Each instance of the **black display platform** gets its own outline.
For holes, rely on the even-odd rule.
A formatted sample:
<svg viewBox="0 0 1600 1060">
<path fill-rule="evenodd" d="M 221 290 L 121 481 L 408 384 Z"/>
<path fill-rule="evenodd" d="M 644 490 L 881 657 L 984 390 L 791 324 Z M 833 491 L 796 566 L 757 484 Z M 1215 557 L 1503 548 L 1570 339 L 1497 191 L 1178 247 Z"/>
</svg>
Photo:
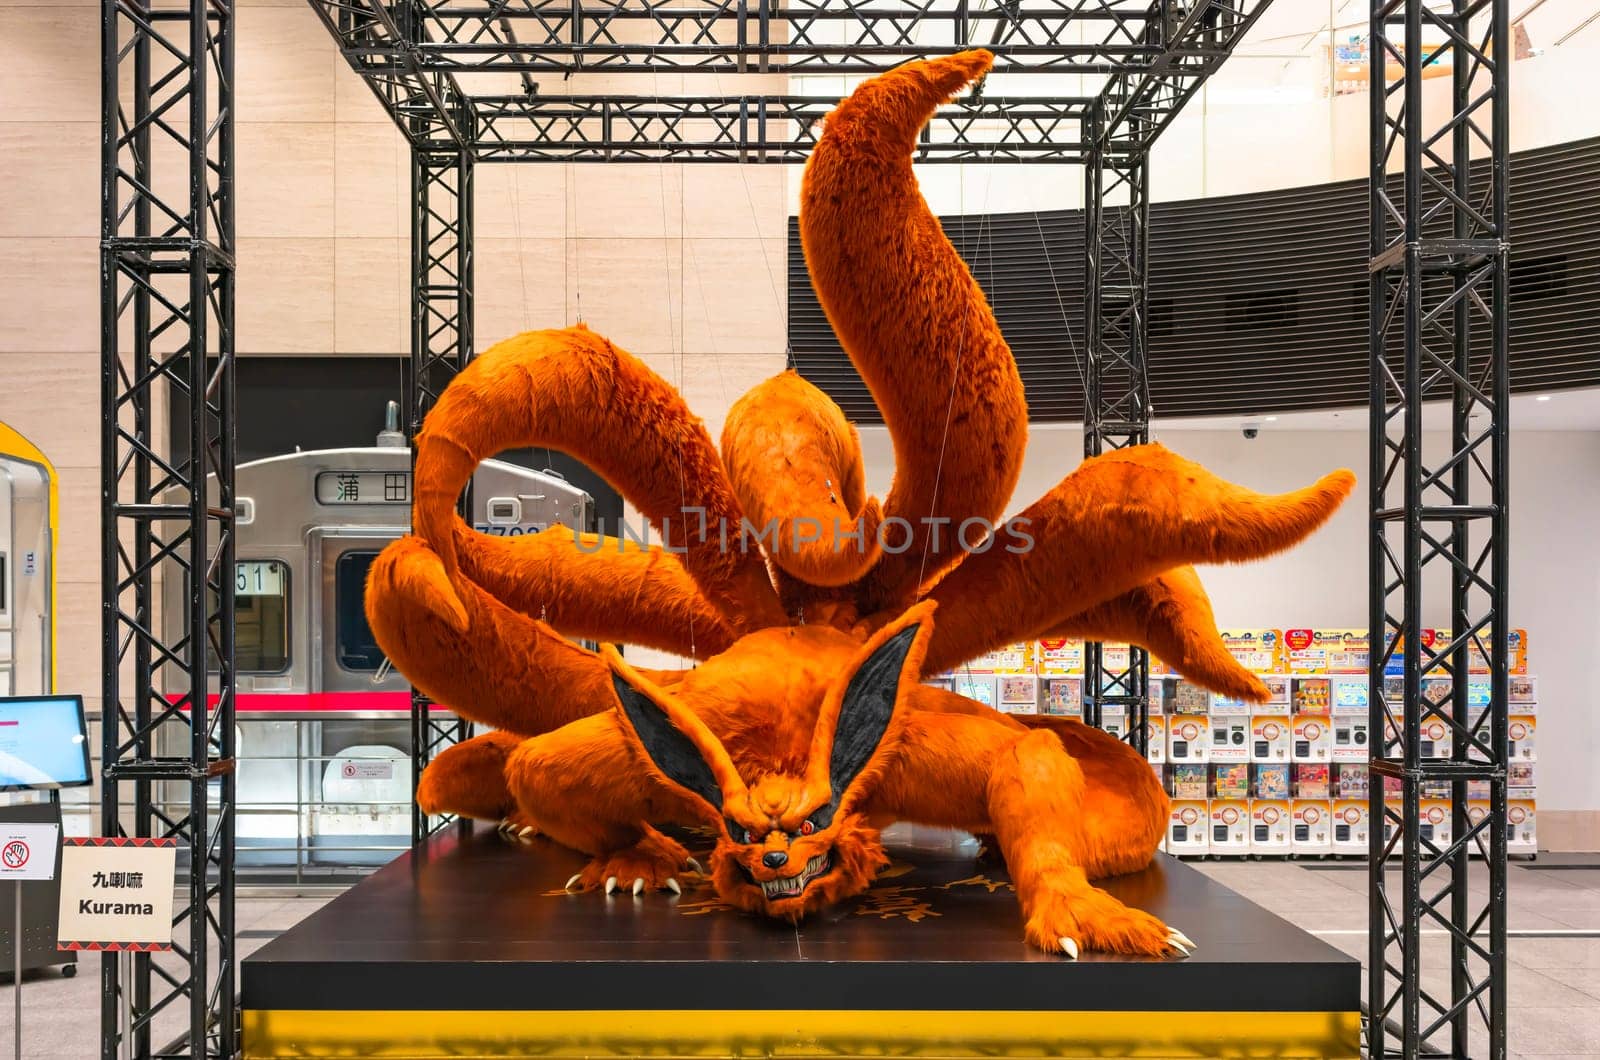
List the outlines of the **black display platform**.
<svg viewBox="0 0 1600 1060">
<path fill-rule="evenodd" d="M 560 888 L 585 859 L 545 840 L 510 844 L 484 825 L 475 832 L 447 831 L 374 875 L 242 962 L 247 1057 L 344 1056 L 853 1055 L 889 1051 L 905 1056 L 1023 1055 L 1227 1056 L 1247 1047 L 1295 1057 L 1357 1055 L 1359 963 L 1165 855 L 1141 874 L 1105 881 L 1106 889 L 1185 932 L 1199 947 L 1191 958 L 1152 962 L 1086 952 L 1078 962 L 1037 952 L 1022 942 L 1019 911 L 1001 866 L 976 860 L 977 845 L 966 835 L 901 828 L 888 833 L 893 864 L 865 895 L 796 927 L 724 909 L 708 885 L 685 876 L 683 896 L 567 894 Z"/>
</svg>

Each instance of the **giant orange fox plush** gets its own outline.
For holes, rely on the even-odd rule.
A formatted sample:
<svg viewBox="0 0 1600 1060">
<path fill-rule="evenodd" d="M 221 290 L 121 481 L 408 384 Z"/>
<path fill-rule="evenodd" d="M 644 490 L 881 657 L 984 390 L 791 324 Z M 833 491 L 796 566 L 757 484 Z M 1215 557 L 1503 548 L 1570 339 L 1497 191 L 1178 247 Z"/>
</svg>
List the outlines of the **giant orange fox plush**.
<svg viewBox="0 0 1600 1060">
<path fill-rule="evenodd" d="M 451 748 L 429 765 L 416 796 L 423 809 L 511 822 L 593 856 L 569 888 L 678 889 L 688 853 L 658 825 L 709 825 L 718 837 L 708 874 L 726 903 L 792 919 L 864 890 L 885 861 L 878 830 L 896 819 L 992 835 L 1014 882 L 1029 943 L 1071 957 L 1084 948 L 1150 956 L 1186 952 L 1188 939 L 1147 913 L 1125 906 L 1090 881 L 1147 865 L 1166 825 L 1167 799 L 1139 754 L 1101 732 L 1061 718 L 1026 724 L 920 681 L 1016 639 L 1069 634 L 1142 644 L 1194 680 L 1230 695 L 1264 700 L 1266 689 L 1225 652 L 1192 563 L 1254 560 L 1295 544 L 1331 515 L 1354 482 L 1343 470 L 1297 492 L 1269 498 L 1227 483 L 1154 444 L 1089 459 L 1023 513 L 1030 547 L 986 547 L 952 531 L 966 521 L 999 521 L 1020 472 L 1028 418 L 1018 371 L 982 293 L 919 194 L 910 161 L 917 133 L 939 104 L 988 68 L 990 55 L 980 50 L 905 66 L 862 85 L 830 115 L 805 173 L 799 229 L 813 283 L 838 335 L 882 410 L 894 441 L 897 475 L 884 501 L 866 496 L 859 438 L 834 402 L 793 372 L 762 383 L 731 409 L 719 451 L 677 392 L 637 360 L 582 326 L 510 338 L 474 361 L 444 393 L 417 440 L 416 534 L 389 546 L 373 569 L 367 595 L 371 626 L 394 664 L 432 698 L 498 730 Z M 604 475 L 653 525 L 668 547 L 643 547 L 555 528 L 528 538 L 496 539 L 472 532 L 454 516 L 456 498 L 481 459 L 519 445 L 562 448 Z M 687 671 L 638 671 L 611 649 L 590 653 L 562 635 L 657 647 L 702 660 Z"/>
</svg>

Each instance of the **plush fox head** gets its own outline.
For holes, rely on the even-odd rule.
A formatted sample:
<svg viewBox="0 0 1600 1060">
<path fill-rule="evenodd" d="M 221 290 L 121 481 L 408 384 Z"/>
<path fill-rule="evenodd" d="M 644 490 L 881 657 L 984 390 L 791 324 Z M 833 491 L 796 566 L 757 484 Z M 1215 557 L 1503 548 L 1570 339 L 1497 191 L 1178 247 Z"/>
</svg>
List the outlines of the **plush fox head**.
<svg viewBox="0 0 1600 1060">
<path fill-rule="evenodd" d="M 917 684 L 932 625 L 932 604 L 915 606 L 861 644 L 836 631 L 815 630 L 782 652 L 784 630 L 753 634 L 695 672 L 698 679 L 667 690 L 652 684 L 608 651 L 624 725 L 648 769 L 695 807 L 718 834 L 711 874 L 720 899 L 740 908 L 792 920 L 865 889 L 887 860 L 876 829 L 861 810 L 899 746 L 910 692 Z M 701 715 L 725 718 L 737 733 L 738 764 Z M 750 704 L 748 725 L 728 693 L 758 688 L 766 702 Z M 696 694 L 723 700 L 715 710 L 696 712 Z M 771 723 L 774 707 L 784 722 Z"/>
</svg>

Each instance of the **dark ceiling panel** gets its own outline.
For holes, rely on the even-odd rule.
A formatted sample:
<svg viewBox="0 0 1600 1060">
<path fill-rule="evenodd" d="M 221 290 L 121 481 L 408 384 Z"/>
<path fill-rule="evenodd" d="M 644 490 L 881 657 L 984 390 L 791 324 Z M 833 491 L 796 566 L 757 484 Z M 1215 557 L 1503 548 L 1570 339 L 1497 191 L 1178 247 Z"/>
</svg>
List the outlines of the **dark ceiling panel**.
<svg viewBox="0 0 1600 1060">
<path fill-rule="evenodd" d="M 1365 405 L 1367 398 L 1367 192 L 1365 180 L 1152 205 L 1151 229 L 1150 376 L 1156 417 L 1255 413 Z M 1517 154 L 1512 160 L 1512 384 L 1514 391 L 1600 385 L 1600 212 L 1600 138 Z M 943 219 L 948 234 L 987 293 L 1019 365 L 1033 421 L 1078 420 L 1082 410 L 1083 222 L 1078 210 L 965 216 Z M 796 368 L 831 395 L 856 422 L 881 423 L 881 416 L 833 335 L 810 286 L 791 217 L 789 248 L 789 337 Z"/>
</svg>

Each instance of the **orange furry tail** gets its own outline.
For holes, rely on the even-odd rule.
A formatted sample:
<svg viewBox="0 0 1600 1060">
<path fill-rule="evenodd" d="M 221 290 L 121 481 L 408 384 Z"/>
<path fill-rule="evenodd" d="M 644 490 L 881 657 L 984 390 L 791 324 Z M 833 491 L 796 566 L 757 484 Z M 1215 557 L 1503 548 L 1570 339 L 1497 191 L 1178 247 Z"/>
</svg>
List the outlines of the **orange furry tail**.
<svg viewBox="0 0 1600 1060">
<path fill-rule="evenodd" d="M 561 636 L 545 624 L 509 608 L 470 581 L 459 578 L 453 586 L 436 554 L 417 536 L 409 536 L 389 544 L 370 568 L 365 596 L 366 612 L 375 640 L 395 666 L 432 699 L 474 720 L 530 737 L 604 708 L 609 688 L 608 672 L 598 657 Z"/>
<path fill-rule="evenodd" d="M 455 526 L 461 574 L 507 607 L 544 621 L 567 637 L 639 645 L 686 656 L 712 654 L 725 650 L 734 640 L 730 625 L 700 594 L 677 556 L 656 546 L 645 547 L 631 540 L 578 533 L 559 525 L 535 534 L 513 537 L 496 537 L 474 532 L 458 519 Z"/>
<path fill-rule="evenodd" d="M 920 583 L 931 581 L 962 557 L 955 530 L 966 519 L 997 521 L 1016 484 L 1026 443 L 1027 412 L 1019 373 L 987 300 L 919 192 L 911 158 L 920 129 L 955 92 L 988 70 L 993 58 L 987 51 L 975 50 L 933 60 L 912 62 L 865 82 L 831 114 L 803 174 L 798 228 L 811 280 L 831 325 L 883 414 L 895 447 L 896 475 L 883 507 L 884 518 L 902 523 L 860 590 L 861 613 L 899 609 L 914 599 Z"/>
<path fill-rule="evenodd" d="M 455 503 L 478 463 L 507 447 L 554 447 L 582 460 L 618 489 L 683 555 L 683 565 L 709 602 L 735 627 L 750 628 L 784 624 L 784 616 L 761 556 L 753 552 L 718 547 L 719 527 L 740 525 L 741 512 L 709 434 L 672 387 L 635 358 L 581 325 L 569 329 L 529 332 L 499 343 L 470 363 L 444 391 L 416 439 L 415 530 L 437 551 L 446 573 L 456 573 Z"/>
<path fill-rule="evenodd" d="M 1219 694 L 1262 703 L 1271 695 L 1259 678 L 1244 668 L 1232 654 L 1228 652 L 1218 632 L 1210 602 L 1192 565 L 1175 568 L 1128 592 L 1055 624 L 1046 635 L 1141 645 L 1189 679 Z"/>
<path fill-rule="evenodd" d="M 765 535 L 768 555 L 783 572 L 811 586 L 838 587 L 854 582 L 879 558 L 881 509 L 876 499 L 867 497 L 859 435 L 835 402 L 792 369 L 763 382 L 739 399 L 728 414 L 720 446 L 732 486 L 753 525 Z"/>
<path fill-rule="evenodd" d="M 1180 565 L 1198 562 L 1241 562 L 1265 557 L 1302 541 L 1332 515 L 1354 486 L 1354 475 L 1345 469 L 1331 473 L 1312 486 L 1282 495 L 1263 495 L 1223 480 L 1156 444 L 1128 448 L 1090 459 L 1022 514 L 1017 525 L 1032 539 L 971 556 L 928 594 L 941 602 L 940 619 L 927 663 L 934 670 L 950 668 L 997 646 L 1048 632 L 1062 617 L 1089 610 Z"/>
</svg>

